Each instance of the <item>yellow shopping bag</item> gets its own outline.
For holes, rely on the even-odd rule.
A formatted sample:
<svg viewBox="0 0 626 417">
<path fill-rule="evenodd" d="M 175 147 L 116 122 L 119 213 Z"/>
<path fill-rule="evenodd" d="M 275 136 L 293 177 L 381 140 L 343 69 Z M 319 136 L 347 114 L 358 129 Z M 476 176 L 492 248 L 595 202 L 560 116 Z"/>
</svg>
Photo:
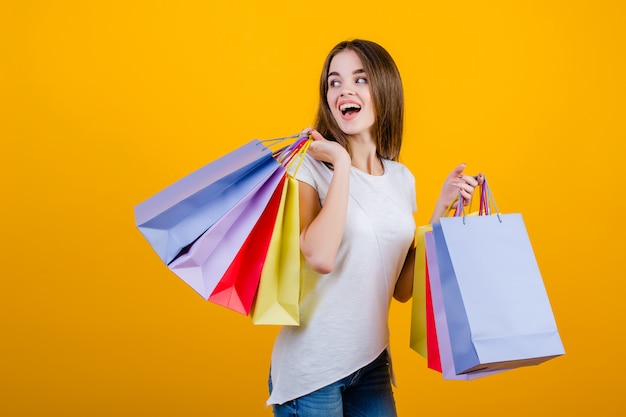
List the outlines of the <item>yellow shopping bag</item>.
<svg viewBox="0 0 626 417">
<path fill-rule="evenodd" d="M 267 255 L 262 271 L 255 303 L 251 312 L 252 324 L 299 325 L 300 269 L 300 251 L 299 236 L 300 232 L 299 217 L 299 204 L 298 181 L 290 175 L 286 178 L 278 214 Z"/>
<path fill-rule="evenodd" d="M 287 164 L 287 168 L 297 161 L 297 166 L 292 174 L 288 174 L 285 181 L 279 209 L 268 251 L 262 271 L 255 302 L 251 312 L 252 324 L 295 325 L 299 325 L 300 321 L 299 309 L 301 278 L 300 228 L 299 213 L 299 185 L 295 177 L 304 156 L 311 142 L 310 138 L 300 147 L 295 155 L 291 154 L 291 159 Z"/>
<path fill-rule="evenodd" d="M 417 228 L 415 259 L 412 305 L 410 343 L 410 347 L 426 359 L 427 357 L 427 340 L 426 317 L 426 281 L 425 277 L 426 261 L 425 236 L 426 232 L 432 231 L 432 224 L 427 224 Z"/>
</svg>

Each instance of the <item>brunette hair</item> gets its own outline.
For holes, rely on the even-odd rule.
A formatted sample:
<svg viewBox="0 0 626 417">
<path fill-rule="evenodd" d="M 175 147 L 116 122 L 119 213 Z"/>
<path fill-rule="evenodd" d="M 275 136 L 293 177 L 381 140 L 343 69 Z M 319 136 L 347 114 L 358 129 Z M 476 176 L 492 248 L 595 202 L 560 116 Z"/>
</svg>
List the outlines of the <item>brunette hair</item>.
<svg viewBox="0 0 626 417">
<path fill-rule="evenodd" d="M 341 131 L 332 114 L 327 99 L 329 70 L 332 59 L 339 53 L 345 50 L 353 50 L 360 59 L 364 67 L 370 87 L 375 117 L 373 128 L 373 134 L 377 143 L 377 154 L 381 158 L 397 161 L 400 152 L 402 140 L 404 112 L 404 96 L 401 78 L 397 67 L 391 55 L 381 46 L 371 41 L 357 39 L 340 42 L 330 51 L 325 61 L 320 79 L 319 91 L 320 97 L 315 127 L 326 139 L 337 141 L 350 152 L 349 144 L 346 134 Z"/>
</svg>

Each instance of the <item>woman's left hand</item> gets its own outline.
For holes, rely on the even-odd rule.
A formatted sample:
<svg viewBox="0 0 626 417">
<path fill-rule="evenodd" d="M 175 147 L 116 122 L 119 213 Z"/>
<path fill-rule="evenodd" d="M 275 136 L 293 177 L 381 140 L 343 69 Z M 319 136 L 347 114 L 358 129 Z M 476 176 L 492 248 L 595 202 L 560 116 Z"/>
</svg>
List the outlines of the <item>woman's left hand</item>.
<svg viewBox="0 0 626 417">
<path fill-rule="evenodd" d="M 436 222 L 450 207 L 455 208 L 458 204 L 458 200 L 454 199 L 460 195 L 463 204 L 468 205 L 475 188 L 484 182 L 484 178 L 482 174 L 474 176 L 463 174 L 466 164 L 463 163 L 456 167 L 447 177 L 442 187 L 431 222 Z"/>
</svg>

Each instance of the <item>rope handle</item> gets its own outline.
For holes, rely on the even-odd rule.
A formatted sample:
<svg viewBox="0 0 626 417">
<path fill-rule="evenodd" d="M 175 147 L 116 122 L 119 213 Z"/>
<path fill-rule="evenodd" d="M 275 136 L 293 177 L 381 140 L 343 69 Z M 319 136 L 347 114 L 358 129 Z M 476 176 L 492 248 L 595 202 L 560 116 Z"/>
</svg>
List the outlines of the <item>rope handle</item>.
<svg viewBox="0 0 626 417">
<path fill-rule="evenodd" d="M 296 139 L 295 141 L 274 151 L 273 150 L 273 155 L 281 165 L 289 171 L 295 162 L 298 161 L 297 165 L 292 175 L 295 176 L 301 165 L 303 158 L 309 147 L 312 141 L 312 140 L 308 134 L 298 133 L 293 135 L 277 138 L 262 140 L 260 142 L 269 147 L 274 147 L 292 139 Z"/>
</svg>

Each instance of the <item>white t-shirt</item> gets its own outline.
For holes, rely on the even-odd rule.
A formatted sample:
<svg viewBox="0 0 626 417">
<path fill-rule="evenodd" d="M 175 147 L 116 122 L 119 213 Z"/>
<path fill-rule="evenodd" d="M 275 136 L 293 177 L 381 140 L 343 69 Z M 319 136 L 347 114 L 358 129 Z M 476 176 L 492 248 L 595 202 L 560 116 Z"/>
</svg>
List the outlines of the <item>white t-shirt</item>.
<svg viewBox="0 0 626 417">
<path fill-rule="evenodd" d="M 415 233 L 414 213 L 416 209 L 414 176 L 405 166 L 397 162 L 384 160 L 384 175 L 374 177 L 352 166 L 350 174 L 350 191 L 346 226 L 333 271 L 324 275 L 317 274 L 303 264 L 300 310 L 300 326 L 284 326 L 277 336 L 272 355 L 271 367 L 272 391 L 267 404 L 280 404 L 307 394 L 346 377 L 373 361 L 389 345 L 388 313 L 396 282 Z M 333 171 L 324 164 L 306 155 L 295 177 L 317 189 L 322 206 L 325 202 Z"/>
</svg>

